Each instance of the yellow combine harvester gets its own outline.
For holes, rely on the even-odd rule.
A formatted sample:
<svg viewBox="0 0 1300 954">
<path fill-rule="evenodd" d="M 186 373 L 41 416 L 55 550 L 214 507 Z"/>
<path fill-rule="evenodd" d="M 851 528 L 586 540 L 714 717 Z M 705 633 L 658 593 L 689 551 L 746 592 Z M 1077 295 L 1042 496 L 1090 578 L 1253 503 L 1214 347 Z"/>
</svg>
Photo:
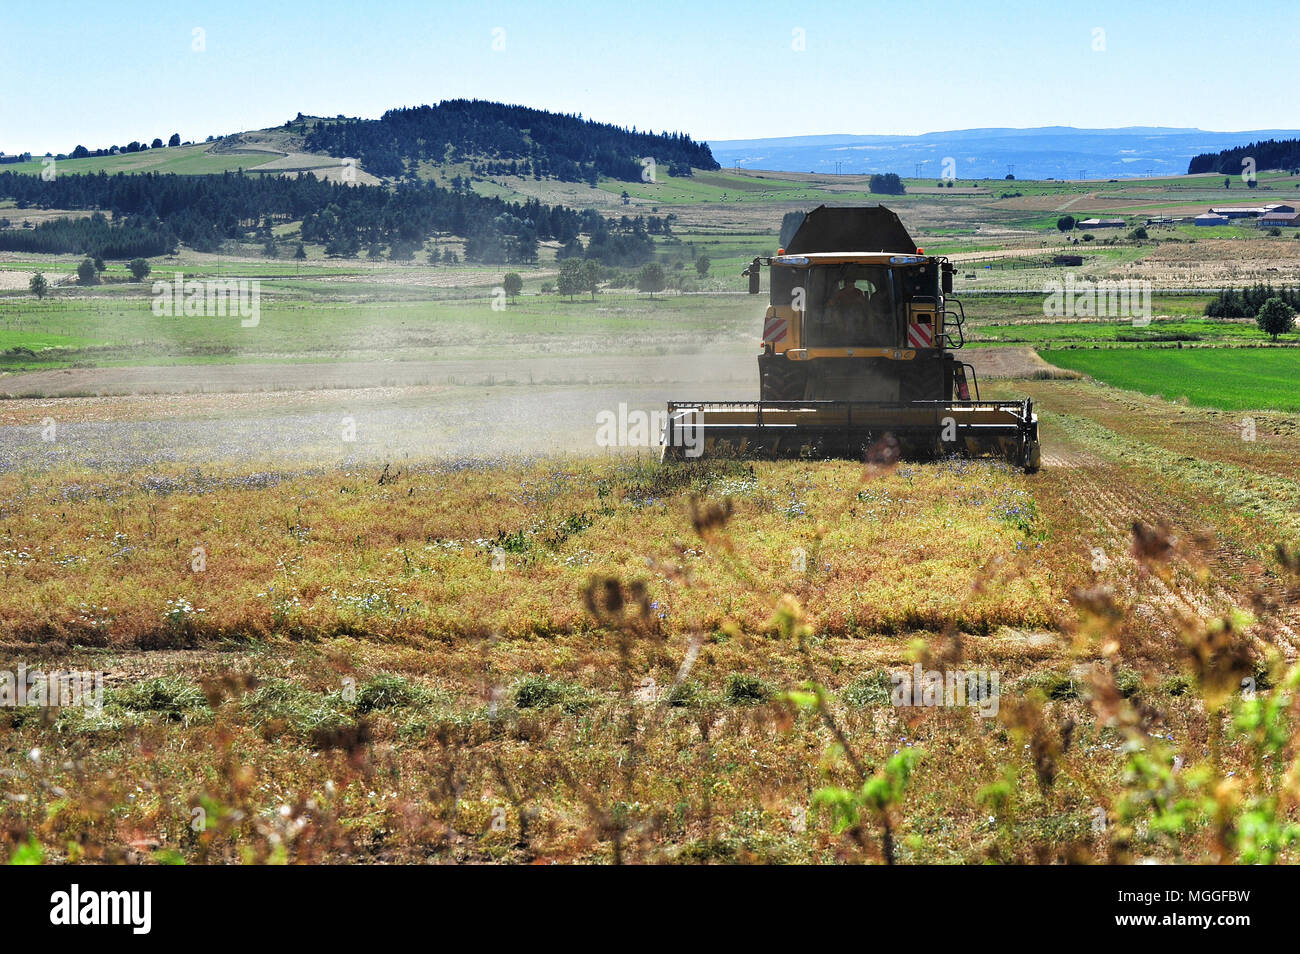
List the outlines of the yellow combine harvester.
<svg viewBox="0 0 1300 954">
<path fill-rule="evenodd" d="M 1038 422 L 1030 401 L 981 401 L 974 369 L 951 353 L 964 346 L 962 304 L 951 296 L 953 267 L 943 256 L 928 256 L 917 248 L 895 213 L 883 207 L 835 208 L 822 206 L 808 214 L 785 248 L 772 258 L 756 258 L 746 271 L 751 295 L 759 293 L 761 268 L 769 266 L 770 304 L 766 312 L 759 364 L 760 400 L 751 402 L 670 401 L 663 439 L 666 458 L 728 455 L 777 458 L 831 456 L 879 460 L 931 458 L 950 454 L 1000 456 L 1031 473 L 1039 468 Z"/>
</svg>

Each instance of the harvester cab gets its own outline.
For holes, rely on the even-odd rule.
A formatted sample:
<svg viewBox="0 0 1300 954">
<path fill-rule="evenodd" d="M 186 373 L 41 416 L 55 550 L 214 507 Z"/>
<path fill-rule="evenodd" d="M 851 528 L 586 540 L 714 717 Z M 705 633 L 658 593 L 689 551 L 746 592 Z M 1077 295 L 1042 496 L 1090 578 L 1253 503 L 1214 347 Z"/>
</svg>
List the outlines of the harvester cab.
<svg viewBox="0 0 1300 954">
<path fill-rule="evenodd" d="M 921 459 L 951 454 L 1000 456 L 1033 473 L 1039 466 L 1038 422 L 1030 401 L 981 401 L 974 368 L 953 354 L 964 346 L 964 308 L 952 294 L 953 265 L 943 256 L 928 256 L 917 248 L 896 214 L 884 207 L 836 208 L 822 206 L 807 215 L 787 244 L 775 257 L 754 259 L 746 270 L 750 294 L 759 294 L 762 268 L 769 269 L 769 305 L 763 320 L 758 402 L 671 402 L 664 435 L 665 457 L 687 457 L 717 454 L 763 457 L 830 456 Z"/>
</svg>

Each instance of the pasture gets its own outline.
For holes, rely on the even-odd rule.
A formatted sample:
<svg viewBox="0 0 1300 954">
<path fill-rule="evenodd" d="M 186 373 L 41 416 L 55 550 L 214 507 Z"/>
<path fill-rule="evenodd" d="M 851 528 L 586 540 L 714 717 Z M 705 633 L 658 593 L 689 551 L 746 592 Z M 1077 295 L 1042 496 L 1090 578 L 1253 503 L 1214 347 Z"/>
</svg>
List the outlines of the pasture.
<svg viewBox="0 0 1300 954">
<path fill-rule="evenodd" d="M 1161 348 L 1157 349 L 1053 349 L 1040 352 L 1047 361 L 1062 367 L 1076 370 L 1115 387 L 1161 396 L 1173 401 L 1185 401 L 1197 406 L 1233 410 L 1270 410 L 1295 412 L 1300 409 L 1300 395 L 1295 386 L 1300 363 L 1300 353 L 1292 348 Z"/>
</svg>

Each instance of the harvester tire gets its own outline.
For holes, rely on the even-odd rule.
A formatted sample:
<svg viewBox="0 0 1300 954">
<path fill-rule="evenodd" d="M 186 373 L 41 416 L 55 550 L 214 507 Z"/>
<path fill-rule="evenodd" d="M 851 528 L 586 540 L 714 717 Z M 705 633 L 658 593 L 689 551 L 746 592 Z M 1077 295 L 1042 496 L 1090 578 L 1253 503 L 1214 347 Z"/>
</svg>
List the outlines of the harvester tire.
<svg viewBox="0 0 1300 954">
<path fill-rule="evenodd" d="M 806 372 L 785 357 L 769 356 L 760 361 L 760 399 L 775 401 L 797 401 L 805 398 L 806 384 Z"/>
</svg>

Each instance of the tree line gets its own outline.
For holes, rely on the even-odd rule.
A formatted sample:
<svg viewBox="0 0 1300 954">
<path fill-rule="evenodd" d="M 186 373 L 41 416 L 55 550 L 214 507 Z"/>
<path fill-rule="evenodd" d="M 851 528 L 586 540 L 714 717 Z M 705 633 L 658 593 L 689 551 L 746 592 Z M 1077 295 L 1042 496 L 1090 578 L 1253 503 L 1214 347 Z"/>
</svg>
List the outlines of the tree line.
<svg viewBox="0 0 1300 954">
<path fill-rule="evenodd" d="M 577 211 L 531 199 L 521 203 L 443 188 L 429 182 L 404 182 L 395 187 L 336 184 L 307 173 L 297 177 L 255 175 L 240 171 L 204 176 L 186 176 L 164 173 L 61 175 L 50 181 L 20 173 L 0 172 L 0 197 L 12 198 L 19 209 L 30 207 L 100 211 L 100 217 L 54 220 L 38 228 L 0 231 L 0 250 L 66 252 L 113 258 L 167 254 L 180 242 L 200 251 L 216 251 L 224 241 L 250 239 L 273 241 L 273 224 L 300 220 L 302 241 L 324 245 L 327 255 L 349 257 L 385 244 L 394 259 L 408 258 L 434 234 L 452 234 L 466 238 L 467 261 L 510 264 L 536 261 L 539 241 L 561 242 L 566 254 L 593 258 L 610 265 L 636 265 L 653 255 L 653 234 L 670 235 L 672 217 L 606 219 L 593 209 Z M 590 236 L 584 248 L 579 235 Z"/>
<path fill-rule="evenodd" d="M 1207 303 L 1204 314 L 1208 317 L 1217 318 L 1255 318 L 1269 299 L 1278 298 L 1294 310 L 1300 310 L 1300 288 L 1283 287 L 1277 290 L 1270 284 L 1259 284 L 1239 289 L 1226 289 L 1221 291 Z"/>
<path fill-rule="evenodd" d="M 1212 153 L 1199 154 L 1189 161 L 1188 174 L 1206 173 L 1210 172 L 1231 175 L 1240 174 L 1243 169 L 1243 160 L 1253 159 L 1255 169 L 1279 169 L 1294 172 L 1300 169 L 1300 139 L 1284 140 L 1274 140 L 1270 139 Z"/>
<path fill-rule="evenodd" d="M 419 161 L 454 162 L 486 158 L 499 164 L 512 161 L 536 179 L 548 178 L 595 183 L 599 175 L 631 182 L 642 177 L 644 157 L 653 157 L 671 175 L 689 175 L 692 167 L 712 170 L 720 168 L 707 143 L 696 143 L 688 134 L 641 132 L 576 116 L 485 101 L 460 99 L 416 107 L 388 110 L 379 120 L 323 120 L 309 126 L 305 148 L 340 157 L 357 158 L 372 175 L 400 178 Z"/>
<path fill-rule="evenodd" d="M 90 150 L 83 145 L 77 145 L 69 155 L 59 154 L 58 159 L 68 158 L 75 159 L 93 157 L 105 157 L 120 154 L 127 154 L 163 148 L 164 144 L 160 137 L 155 137 L 151 144 L 140 141 L 133 141 L 122 147 L 115 145 L 105 148 Z M 173 133 L 167 143 L 167 147 L 172 148 L 181 146 L 181 139 L 178 133 Z"/>
<path fill-rule="evenodd" d="M 111 223 L 102 212 L 88 217 L 74 218 L 68 217 L 45 221 L 30 229 L 12 229 L 0 231 L 0 250 L 30 253 L 84 253 L 101 258 L 128 259 L 169 254 L 175 251 L 177 243 L 175 235 L 165 226 L 133 220 Z"/>
</svg>

